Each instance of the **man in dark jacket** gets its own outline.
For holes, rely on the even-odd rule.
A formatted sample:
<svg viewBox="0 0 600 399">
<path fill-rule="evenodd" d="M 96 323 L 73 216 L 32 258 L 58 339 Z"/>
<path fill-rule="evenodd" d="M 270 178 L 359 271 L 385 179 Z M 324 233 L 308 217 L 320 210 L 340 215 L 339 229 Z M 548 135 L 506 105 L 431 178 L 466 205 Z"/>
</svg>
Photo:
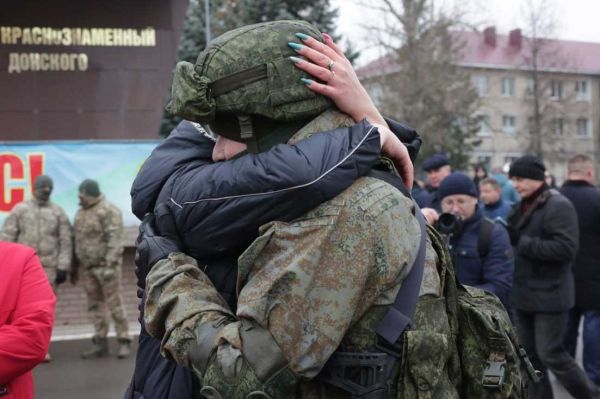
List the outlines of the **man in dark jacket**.
<svg viewBox="0 0 600 399">
<path fill-rule="evenodd" d="M 456 233 L 451 235 L 450 240 L 451 251 L 455 264 L 458 279 L 460 283 L 487 290 L 497 295 L 508 310 L 509 308 L 509 296 L 512 284 L 512 278 L 514 267 L 514 260 L 509 238 L 505 228 L 486 219 L 478 206 L 477 193 L 474 182 L 462 173 L 452 173 L 443 180 L 438 190 L 443 212 L 453 214 L 458 218 L 460 227 Z M 478 250 L 482 227 L 486 222 L 491 231 L 487 253 L 482 257 Z"/>
<path fill-rule="evenodd" d="M 548 368 L 572 396 L 579 399 L 598 397 L 597 389 L 564 348 L 563 343 L 568 313 L 574 302 L 574 290 L 571 266 L 576 254 L 579 233 L 576 213 L 570 201 L 555 190 L 550 190 L 544 182 L 545 166 L 536 156 L 526 155 L 513 162 L 509 174 L 522 200 L 514 206 L 508 217 L 509 231 L 515 255 L 515 272 L 513 282 L 513 303 L 516 309 L 516 322 L 520 340 L 531 358 L 533 365 L 545 375 L 540 383 L 530 385 L 530 397 L 534 399 L 553 398 L 551 385 L 547 373 Z"/>
<path fill-rule="evenodd" d="M 594 163 L 590 157 L 579 153 L 568 161 L 568 179 L 561 188 L 561 193 L 571 201 L 577 213 L 579 222 L 579 248 L 573 269 L 575 284 L 575 307 L 570 310 L 565 339 L 565 346 L 572 356 L 575 356 L 578 332 L 580 320 L 583 316 L 583 365 L 588 376 L 595 384 L 600 386 L 600 265 L 599 261 L 600 257 L 600 190 L 593 185 L 594 177 Z"/>
</svg>

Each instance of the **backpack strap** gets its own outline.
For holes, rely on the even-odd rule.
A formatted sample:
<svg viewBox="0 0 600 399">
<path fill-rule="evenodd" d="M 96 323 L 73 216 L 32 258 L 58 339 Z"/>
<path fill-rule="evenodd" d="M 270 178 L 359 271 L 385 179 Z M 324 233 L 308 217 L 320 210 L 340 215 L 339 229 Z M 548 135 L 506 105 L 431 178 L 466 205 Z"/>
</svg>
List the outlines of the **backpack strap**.
<svg viewBox="0 0 600 399">
<path fill-rule="evenodd" d="M 480 226 L 477 246 L 477 250 L 480 258 L 485 258 L 489 254 L 494 226 L 495 222 L 487 218 L 483 218 Z"/>
<path fill-rule="evenodd" d="M 426 241 L 427 233 L 425 225 L 425 220 L 417 203 L 413 199 L 413 204 L 415 208 L 415 216 L 419 222 L 421 233 L 421 238 L 417 255 L 415 261 L 411 270 L 403 282 L 394 302 L 389 309 L 379 324 L 376 331 L 379 336 L 385 340 L 384 344 L 394 346 L 404 331 L 408 328 L 416 307 L 420 290 L 424 269 Z M 397 188 L 410 198 L 408 191 L 400 178 L 390 173 L 373 170 L 366 175 L 380 179 Z"/>
</svg>

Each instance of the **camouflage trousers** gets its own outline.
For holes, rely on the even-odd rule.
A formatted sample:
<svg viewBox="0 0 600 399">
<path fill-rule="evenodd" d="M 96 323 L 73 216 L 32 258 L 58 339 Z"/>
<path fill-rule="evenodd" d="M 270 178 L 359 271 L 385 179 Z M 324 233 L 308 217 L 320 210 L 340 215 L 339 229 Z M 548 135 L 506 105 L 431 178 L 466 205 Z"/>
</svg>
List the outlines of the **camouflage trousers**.
<svg viewBox="0 0 600 399">
<path fill-rule="evenodd" d="M 128 332 L 128 323 L 123 303 L 121 279 L 121 270 L 119 269 L 113 274 L 111 274 L 107 277 L 104 273 L 106 268 L 98 267 L 100 268 L 82 269 L 82 277 L 83 283 L 87 296 L 88 305 L 87 309 L 94 327 L 96 338 L 103 338 L 107 336 L 109 329 L 109 322 L 106 307 L 110 312 L 115 324 L 115 328 L 118 339 L 126 340 L 130 340 Z"/>
</svg>

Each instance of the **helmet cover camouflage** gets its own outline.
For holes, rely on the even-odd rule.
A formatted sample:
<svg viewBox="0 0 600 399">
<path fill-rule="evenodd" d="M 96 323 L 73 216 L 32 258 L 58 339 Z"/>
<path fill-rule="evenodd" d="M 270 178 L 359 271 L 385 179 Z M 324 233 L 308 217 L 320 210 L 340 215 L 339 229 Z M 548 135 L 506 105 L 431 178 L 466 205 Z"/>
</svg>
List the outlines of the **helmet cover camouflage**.
<svg viewBox="0 0 600 399">
<path fill-rule="evenodd" d="M 301 121 L 314 116 L 333 106 L 328 99 L 309 90 L 299 79 L 307 75 L 294 66 L 288 56 L 298 55 L 286 44 L 294 39 L 297 32 L 309 35 L 321 41 L 321 34 L 315 27 L 305 21 L 274 21 L 242 27 L 228 32 L 214 39 L 199 56 L 195 65 L 187 62 L 178 62 L 175 72 L 172 87 L 171 99 L 167 107 L 168 111 L 189 120 L 202 123 L 212 123 L 218 115 L 257 115 L 281 122 Z M 226 137 L 243 142 L 244 136 L 237 132 Z"/>
</svg>

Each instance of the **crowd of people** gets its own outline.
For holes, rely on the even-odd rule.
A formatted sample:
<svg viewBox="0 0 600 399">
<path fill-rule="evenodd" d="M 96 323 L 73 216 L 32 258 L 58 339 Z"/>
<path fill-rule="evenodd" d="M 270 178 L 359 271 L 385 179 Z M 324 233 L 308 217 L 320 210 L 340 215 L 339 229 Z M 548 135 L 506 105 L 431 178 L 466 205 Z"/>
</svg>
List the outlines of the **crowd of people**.
<svg viewBox="0 0 600 399">
<path fill-rule="evenodd" d="M 442 154 L 435 154 L 422 163 L 427 176 L 427 186 L 415 188 L 415 197 L 431 223 L 443 230 L 444 212 L 458 217 L 459 226 L 446 232 L 460 282 L 494 292 L 501 300 L 513 318 L 522 343 L 529 354 L 535 367 L 546 374 L 549 369 L 574 397 L 589 397 L 589 392 L 600 384 L 600 355 L 598 343 L 598 311 L 600 307 L 600 271 L 597 261 L 600 231 L 596 222 L 600 213 L 600 192 L 594 184 L 595 168 L 592 158 L 578 153 L 567 162 L 567 179 L 558 191 L 556 181 L 539 158 L 527 154 L 510 164 L 508 179 L 499 172 L 490 178 L 483 166 L 476 166 L 473 180 L 459 172 L 451 173 L 449 158 Z M 584 372 L 573 362 L 581 319 L 583 319 Z M 543 378 L 542 383 L 532 385 L 530 393 L 533 398 L 552 398 L 552 390 L 548 378 Z M 515 192 L 519 199 L 513 203 Z"/>
<path fill-rule="evenodd" d="M 523 397 L 523 389 L 533 398 L 552 398 L 548 369 L 575 398 L 600 398 L 600 347 L 597 342 L 600 310 L 600 274 L 595 263 L 600 233 L 596 224 L 600 211 L 592 158 L 577 154 L 568 162 L 568 179 L 558 191 L 546 182 L 546 168 L 540 159 L 528 154 L 512 162 L 507 174 L 489 175 L 479 166 L 473 178 L 452 170 L 450 158 L 438 153 L 422 161 L 428 184 L 413 188 L 413 165 L 422 140 L 415 130 L 381 116 L 357 78 L 347 58 L 328 35 L 301 21 L 277 21 L 240 28 L 214 39 L 194 64 L 182 61 L 176 67 L 169 110 L 185 119 L 154 151 L 142 167 L 131 188 L 133 213 L 142 221 L 137 244 L 136 265 L 141 327 L 134 374 L 126 398 L 342 398 L 483 397 L 472 392 L 485 392 L 494 397 Z M 51 201 L 52 179 L 41 175 L 35 182 L 34 198 L 15 207 L 5 222 L 0 240 L 21 243 L 37 251 L 12 243 L 10 261 L 17 283 L 9 290 L 0 279 L 0 296 L 14 314 L 7 318 L 0 307 L 0 365 L 16 370 L 0 378 L 0 389 L 30 389 L 30 369 L 46 355 L 53 317 L 56 287 L 70 278 L 75 284 L 80 269 L 96 334 L 85 358 L 107 355 L 108 322 L 102 306 L 107 304 L 116 323 L 120 357 L 128 357 L 130 341 L 121 295 L 122 223 L 120 212 L 102 196 L 97 181 L 85 180 L 79 187 L 80 205 L 72 229 L 63 210 Z M 527 355 L 507 352 L 512 329 L 504 330 L 508 340 L 479 359 L 455 342 L 459 319 L 447 303 L 455 290 L 454 273 L 459 283 L 494 293 L 504 306 L 533 365 L 533 379 L 526 388 L 525 371 L 513 366 L 518 356 L 527 367 Z M 584 368 L 573 361 L 579 324 L 583 317 Z M 480 362 L 483 375 L 469 388 L 466 377 Z M 6 349 L 21 334 L 28 349 L 16 346 Z"/>
</svg>

